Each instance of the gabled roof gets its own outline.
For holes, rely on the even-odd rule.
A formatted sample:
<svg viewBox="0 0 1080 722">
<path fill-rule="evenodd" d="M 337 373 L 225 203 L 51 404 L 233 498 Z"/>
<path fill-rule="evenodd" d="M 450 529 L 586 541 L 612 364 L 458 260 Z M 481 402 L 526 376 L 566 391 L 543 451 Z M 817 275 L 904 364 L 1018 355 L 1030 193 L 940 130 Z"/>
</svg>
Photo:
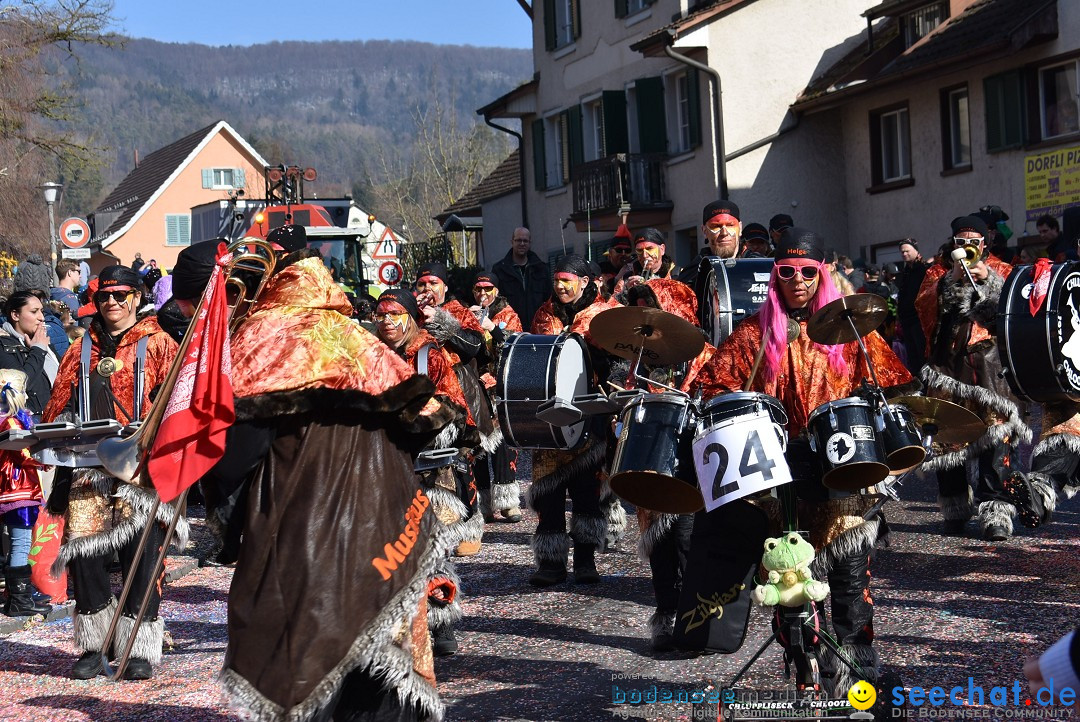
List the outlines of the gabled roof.
<svg viewBox="0 0 1080 722">
<path fill-rule="evenodd" d="M 1058 33 L 1057 0 L 978 0 L 906 50 L 902 46 L 898 20 L 894 17 L 877 25 L 873 31 L 874 44 L 868 56 L 865 41 L 804 88 L 795 104 L 796 109 L 807 110 L 903 79 L 936 71 L 946 72 L 985 61 L 994 56 L 1011 54 L 1026 47 L 1053 39 Z"/>
<path fill-rule="evenodd" d="M 481 215 L 481 204 L 520 190 L 521 186 L 520 171 L 520 150 L 515 150 L 506 158 L 488 175 L 459 199 L 435 217 L 441 222 L 446 220 L 451 214 L 477 216 Z"/>
<path fill-rule="evenodd" d="M 152 204 L 178 175 L 219 132 L 225 132 L 240 144 L 242 148 L 254 158 L 257 165 L 267 165 L 265 159 L 225 121 L 221 120 L 180 139 L 149 154 L 124 178 L 95 211 L 96 215 L 121 211 L 105 231 L 98 235 L 102 248 L 106 248 L 123 234 Z"/>
</svg>

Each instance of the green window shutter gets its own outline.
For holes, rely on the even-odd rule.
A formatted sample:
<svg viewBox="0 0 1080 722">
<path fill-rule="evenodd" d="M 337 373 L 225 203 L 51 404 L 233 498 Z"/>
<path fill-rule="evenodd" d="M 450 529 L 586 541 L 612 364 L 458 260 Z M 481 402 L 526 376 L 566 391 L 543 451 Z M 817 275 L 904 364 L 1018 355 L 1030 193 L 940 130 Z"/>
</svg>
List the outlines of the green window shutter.
<svg viewBox="0 0 1080 722">
<path fill-rule="evenodd" d="M 246 184 L 245 183 L 245 168 L 234 168 L 234 186 L 238 188 L 244 188 Z"/>
<path fill-rule="evenodd" d="M 570 155 L 569 126 L 569 111 L 563 111 L 556 117 L 558 118 L 557 131 L 559 134 L 561 157 L 560 156 L 561 174 L 561 184 L 565 184 L 569 181 Z"/>
<path fill-rule="evenodd" d="M 693 148 L 701 145 L 701 124 L 700 78 L 698 69 L 689 69 L 687 76 L 687 84 L 689 124 L 689 146 Z"/>
<path fill-rule="evenodd" d="M 988 77 L 984 81 L 987 152 L 996 152 L 1022 146 L 1024 135 L 1024 90 L 1022 77 L 1019 71 L 1011 71 L 999 75 Z"/>
<path fill-rule="evenodd" d="M 201 173 L 202 181 L 202 188 L 208 189 L 212 188 L 213 184 L 213 169 L 202 169 Z"/>
<path fill-rule="evenodd" d="M 567 175 L 573 179 L 573 170 L 584 162 L 583 121 L 583 113 L 581 105 L 570 107 L 567 112 L 568 124 L 569 166 Z"/>
<path fill-rule="evenodd" d="M 166 245 L 178 245 L 179 233 L 179 229 L 178 216 L 171 214 L 167 214 L 165 217 L 166 233 Z"/>
<path fill-rule="evenodd" d="M 190 245 L 191 233 L 191 219 L 190 214 L 180 214 L 178 217 L 178 242 L 182 245 Z"/>
<path fill-rule="evenodd" d="M 602 98 L 602 109 L 603 115 L 605 154 L 610 155 L 618 153 L 625 153 L 629 151 L 628 130 L 625 92 L 621 90 L 603 91 Z"/>
<path fill-rule="evenodd" d="M 574 41 L 581 37 L 581 17 L 580 0 L 571 0 L 571 17 L 573 26 L 572 29 L 572 37 Z"/>
<path fill-rule="evenodd" d="M 622 18 L 628 16 L 628 0 L 615 0 L 615 18 Z"/>
<path fill-rule="evenodd" d="M 639 134 L 639 146 L 642 153 L 665 153 L 667 145 L 664 85 L 661 77 L 639 78 L 635 83 L 637 98 L 637 111 Z"/>
<path fill-rule="evenodd" d="M 544 190 L 547 188 L 546 177 L 546 164 L 544 134 L 544 124 L 542 119 L 533 120 L 532 127 L 532 139 L 534 171 L 535 186 L 537 190 Z"/>
<path fill-rule="evenodd" d="M 556 0 L 542 0 L 543 4 L 543 15 L 545 35 L 545 44 L 546 50 L 550 51 L 556 49 L 556 31 L 555 4 Z"/>
</svg>

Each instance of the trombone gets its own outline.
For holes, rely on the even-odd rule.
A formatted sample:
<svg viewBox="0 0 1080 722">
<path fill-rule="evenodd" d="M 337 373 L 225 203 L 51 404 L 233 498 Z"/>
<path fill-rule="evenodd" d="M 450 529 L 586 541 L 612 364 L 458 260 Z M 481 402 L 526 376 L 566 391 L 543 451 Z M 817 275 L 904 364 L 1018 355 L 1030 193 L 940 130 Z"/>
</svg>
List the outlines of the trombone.
<svg viewBox="0 0 1080 722">
<path fill-rule="evenodd" d="M 150 412 L 135 433 L 127 437 L 113 437 L 101 440 L 96 448 L 99 461 L 108 473 L 124 482 L 133 482 L 145 469 L 155 440 L 192 339 L 192 329 L 205 304 L 205 293 L 196 307 L 190 323 Z M 229 303 L 229 332 L 233 333 L 257 301 L 272 273 L 276 263 L 275 251 L 268 242 L 255 238 L 244 238 L 229 245 L 225 251 L 234 255 L 225 268 L 225 289 L 236 291 L 235 301 Z M 102 645 L 103 668 L 112 672 L 111 677 L 115 682 L 122 679 L 140 626 L 150 601 L 158 577 L 163 570 L 166 555 L 185 505 L 187 493 L 186 488 L 179 496 L 148 586 L 145 591 L 130 635 L 113 671 L 108 656 L 135 574 L 128 574 L 117 602 L 117 607 Z M 156 496 L 132 559 L 132 568 L 138 564 L 146 547 L 161 504 L 160 496 Z"/>
<path fill-rule="evenodd" d="M 951 252 L 950 256 L 953 261 L 961 263 L 966 276 L 974 289 L 977 291 L 978 287 L 974 280 L 970 270 L 981 260 L 981 253 L 977 245 L 965 245 L 964 246 L 956 248 Z"/>
</svg>

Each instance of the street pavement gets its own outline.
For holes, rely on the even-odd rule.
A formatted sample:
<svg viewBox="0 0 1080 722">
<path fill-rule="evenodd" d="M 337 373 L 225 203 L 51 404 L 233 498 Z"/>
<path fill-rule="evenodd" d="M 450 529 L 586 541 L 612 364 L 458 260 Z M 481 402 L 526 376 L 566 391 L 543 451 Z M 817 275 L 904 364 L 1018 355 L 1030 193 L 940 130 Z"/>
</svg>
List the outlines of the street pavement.
<svg viewBox="0 0 1080 722">
<path fill-rule="evenodd" d="M 480 555 L 459 560 L 465 616 L 458 633 L 460 653 L 435 662 L 448 720 L 515 720 L 692 719 L 695 712 L 690 704 L 613 704 L 613 691 L 698 690 L 711 682 L 723 687 L 770 635 L 768 617 L 755 609 L 744 646 L 734 655 L 649 654 L 647 621 L 652 609 L 648 566 L 636 558 L 637 531 L 632 514 L 629 532 L 616 551 L 600 555 L 601 584 L 584 586 L 568 582 L 546 590 L 533 589 L 526 580 L 533 567 L 529 539 L 537 519 L 527 511 L 521 523 L 489 523 Z M 1080 499 L 1064 504 L 1051 525 L 997 544 L 976 539 L 974 523 L 968 538 L 942 538 L 932 484 L 913 479 L 885 509 L 892 532 L 889 546 L 880 548 L 874 566 L 873 591 L 877 645 L 885 667 L 898 674 L 906 686 L 949 688 L 954 685 L 1010 686 L 1022 679 L 1021 664 L 1077 625 L 1080 557 L 1077 553 Z M 0 720 L 219 720 L 239 719 L 221 697 L 215 682 L 226 643 L 226 598 L 232 570 L 206 566 L 191 569 L 167 586 L 162 610 L 172 642 L 153 680 L 145 682 L 74 681 L 66 676 L 76 657 L 70 619 L 28 622 L 25 629 L 0 631 Z M 739 686 L 759 690 L 788 690 L 780 648 L 774 644 L 761 655 Z M 206 530 L 198 523 L 189 554 L 196 556 L 210 548 Z"/>
</svg>

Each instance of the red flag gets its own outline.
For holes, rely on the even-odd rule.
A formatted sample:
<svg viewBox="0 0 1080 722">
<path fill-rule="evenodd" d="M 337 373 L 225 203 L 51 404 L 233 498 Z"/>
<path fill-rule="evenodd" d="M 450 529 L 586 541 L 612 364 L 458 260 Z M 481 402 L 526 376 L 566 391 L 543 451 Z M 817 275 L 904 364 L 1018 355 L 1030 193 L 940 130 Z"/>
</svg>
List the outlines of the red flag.
<svg viewBox="0 0 1080 722">
<path fill-rule="evenodd" d="M 1031 316 L 1035 316 L 1041 307 L 1048 292 L 1049 283 L 1052 272 L 1052 262 L 1047 258 L 1039 258 L 1036 263 L 1032 271 L 1032 285 L 1029 297 L 1029 308 Z"/>
<path fill-rule="evenodd" d="M 171 397 L 157 401 L 168 404 L 150 453 L 148 467 L 151 478 L 162 500 L 166 502 L 173 500 L 205 474 L 223 456 L 227 429 L 235 419 L 233 390 L 231 384 L 231 359 L 229 341 L 227 296 L 222 267 L 232 258 L 228 256 L 218 259 L 205 292 L 199 316 L 188 333 L 192 335 Z"/>
</svg>

